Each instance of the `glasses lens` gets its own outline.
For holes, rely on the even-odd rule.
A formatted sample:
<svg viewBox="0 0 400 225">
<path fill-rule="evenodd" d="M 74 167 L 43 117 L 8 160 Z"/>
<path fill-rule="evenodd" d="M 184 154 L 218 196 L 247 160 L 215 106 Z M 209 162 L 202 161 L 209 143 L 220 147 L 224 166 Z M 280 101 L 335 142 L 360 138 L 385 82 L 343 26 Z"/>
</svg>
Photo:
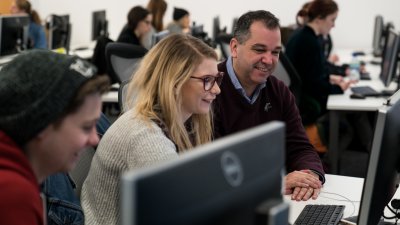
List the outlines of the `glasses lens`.
<svg viewBox="0 0 400 225">
<path fill-rule="evenodd" d="M 209 91 L 213 86 L 215 82 L 215 78 L 211 76 L 207 76 L 209 77 L 204 77 L 203 79 L 204 85 L 204 89 L 207 91 Z"/>
</svg>

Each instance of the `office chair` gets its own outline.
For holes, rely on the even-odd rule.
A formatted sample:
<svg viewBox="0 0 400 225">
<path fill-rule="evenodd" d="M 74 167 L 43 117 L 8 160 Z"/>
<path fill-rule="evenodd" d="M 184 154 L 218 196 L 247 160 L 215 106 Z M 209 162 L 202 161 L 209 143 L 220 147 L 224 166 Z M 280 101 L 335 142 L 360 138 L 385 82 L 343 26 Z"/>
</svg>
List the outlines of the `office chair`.
<svg viewBox="0 0 400 225">
<path fill-rule="evenodd" d="M 132 75 L 136 70 L 143 56 L 147 53 L 147 49 L 141 46 L 134 45 L 125 43 L 109 43 L 106 47 L 106 56 L 107 66 L 108 72 L 112 79 L 113 80 L 120 84 L 125 81 L 130 79 Z"/>
<path fill-rule="evenodd" d="M 88 148 L 84 150 L 84 151 L 80 157 L 74 169 L 69 173 L 74 182 L 76 186 L 74 191 L 79 200 L 80 198 L 81 190 L 84 182 L 88 174 L 91 165 L 92 159 L 95 153 L 95 148 L 93 147 L 88 147 Z"/>
<path fill-rule="evenodd" d="M 280 52 L 279 62 L 275 71 L 274 74 L 277 78 L 283 81 L 289 88 L 295 97 L 297 106 L 299 106 L 299 104 L 301 96 L 301 79 L 296 70 L 284 52 Z"/>
<path fill-rule="evenodd" d="M 131 99 L 128 103 L 126 100 L 126 96 L 128 87 L 131 80 L 130 79 L 121 83 L 121 84 L 118 91 L 118 102 L 121 112 L 122 113 L 123 113 L 129 109 L 132 105 L 131 103 L 132 103 L 134 99 Z"/>
<path fill-rule="evenodd" d="M 75 189 L 75 193 L 79 200 L 80 198 L 81 190 L 84 182 L 88 174 L 91 165 L 92 159 L 95 153 L 97 146 L 95 147 L 90 147 L 86 148 L 80 157 L 75 167 L 69 174 L 70 176 L 73 180 L 76 186 Z M 110 122 L 105 114 L 101 113 L 100 118 L 97 122 L 96 125 L 97 135 L 98 133 L 100 140 L 102 137 L 110 126 L 111 126 L 111 122 Z"/>
<path fill-rule="evenodd" d="M 230 49 L 230 41 L 234 35 L 223 33 L 220 34 L 219 33 L 216 39 L 216 42 L 217 44 L 220 48 L 222 53 L 223 59 L 227 59 L 231 54 Z"/>
</svg>

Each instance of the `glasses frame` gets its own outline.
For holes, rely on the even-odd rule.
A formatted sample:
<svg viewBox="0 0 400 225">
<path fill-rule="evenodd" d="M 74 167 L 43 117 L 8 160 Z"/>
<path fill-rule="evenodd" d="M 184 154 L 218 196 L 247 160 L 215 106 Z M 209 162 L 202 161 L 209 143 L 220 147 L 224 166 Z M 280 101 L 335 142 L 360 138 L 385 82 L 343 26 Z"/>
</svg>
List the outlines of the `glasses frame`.
<svg viewBox="0 0 400 225">
<path fill-rule="evenodd" d="M 209 91 L 214 87 L 215 83 L 217 83 L 219 87 L 220 86 L 222 82 L 224 76 L 224 72 L 218 72 L 217 75 L 205 75 L 201 77 L 199 77 L 191 76 L 190 78 L 201 80 L 202 80 L 203 84 L 203 88 L 205 91 Z M 210 84 L 209 88 L 206 88 L 208 84 L 209 83 L 210 83 L 209 86 Z M 206 79 L 210 78 L 213 79 L 208 81 L 208 80 Z"/>
</svg>

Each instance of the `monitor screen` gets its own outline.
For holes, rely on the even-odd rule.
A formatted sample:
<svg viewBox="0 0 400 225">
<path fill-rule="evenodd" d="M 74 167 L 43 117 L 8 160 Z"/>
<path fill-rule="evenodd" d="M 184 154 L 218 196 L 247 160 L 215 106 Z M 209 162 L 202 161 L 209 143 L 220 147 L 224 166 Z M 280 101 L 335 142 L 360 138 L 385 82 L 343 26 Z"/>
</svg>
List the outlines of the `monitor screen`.
<svg viewBox="0 0 400 225">
<path fill-rule="evenodd" d="M 69 15 L 51 15 L 49 25 L 48 23 L 49 35 L 49 49 L 51 49 L 64 48 L 69 49 L 69 45 L 71 32 L 71 25 L 69 22 Z"/>
<path fill-rule="evenodd" d="M 399 171 L 400 161 L 400 105 L 400 101 L 398 101 L 392 106 L 383 106 L 378 112 L 372 147 L 369 159 L 367 174 L 364 183 L 363 192 L 360 207 L 360 211 L 357 225 L 377 225 L 384 211 L 385 206 L 387 205 L 394 194 L 396 190 L 397 179 Z"/>
<path fill-rule="evenodd" d="M 216 40 L 217 37 L 221 31 L 220 25 L 220 21 L 219 16 L 217 16 L 213 18 L 213 27 L 212 36 L 213 40 Z"/>
<path fill-rule="evenodd" d="M 0 17 L 0 56 L 3 56 L 17 53 L 23 50 L 27 49 L 28 43 L 28 33 L 30 18 L 26 15 L 5 15 Z"/>
<path fill-rule="evenodd" d="M 383 17 L 379 15 L 378 14 L 375 18 L 374 28 L 373 33 L 373 45 L 372 43 L 373 50 L 373 54 L 376 56 L 381 56 L 384 43 L 383 36 L 384 28 L 384 24 Z"/>
<path fill-rule="evenodd" d="M 271 203 L 273 210 L 285 207 L 282 196 L 282 180 L 284 173 L 284 154 L 285 150 L 284 133 L 284 124 L 280 122 L 271 122 L 215 141 L 211 143 L 201 146 L 181 155 L 178 159 L 158 166 L 142 170 L 129 172 L 122 177 L 122 193 L 121 197 L 122 203 L 121 208 L 123 225 L 153 225 L 158 224 L 169 225 L 224 224 L 228 225 L 243 224 L 259 224 L 257 220 L 262 218 L 262 213 L 256 215 L 256 208 L 263 203 Z M 287 224 L 287 213 L 279 216 L 270 216 L 271 222 L 260 224 Z M 271 218 L 276 218 L 275 223 Z"/>
<path fill-rule="evenodd" d="M 102 11 L 96 11 L 92 13 L 92 40 L 97 40 L 98 37 L 104 36 L 108 36 L 108 22 L 106 18 L 106 11 L 104 10 L 100 10 Z"/>
<path fill-rule="evenodd" d="M 168 36 L 170 33 L 170 31 L 168 30 L 164 30 L 162 31 L 161 31 L 152 35 L 152 46 L 156 45 L 159 42 L 164 38 Z"/>
<path fill-rule="evenodd" d="M 393 29 L 389 29 L 387 35 L 386 34 L 385 47 L 383 53 L 381 68 L 380 78 L 384 85 L 387 87 L 389 86 L 392 80 L 396 75 L 397 71 L 398 52 L 399 48 L 399 36 L 395 33 Z"/>
<path fill-rule="evenodd" d="M 191 28 L 191 35 L 193 36 L 201 39 L 206 37 L 207 35 L 208 34 L 204 32 L 203 25 L 195 25 L 195 23 L 193 23 L 193 26 Z"/>
</svg>

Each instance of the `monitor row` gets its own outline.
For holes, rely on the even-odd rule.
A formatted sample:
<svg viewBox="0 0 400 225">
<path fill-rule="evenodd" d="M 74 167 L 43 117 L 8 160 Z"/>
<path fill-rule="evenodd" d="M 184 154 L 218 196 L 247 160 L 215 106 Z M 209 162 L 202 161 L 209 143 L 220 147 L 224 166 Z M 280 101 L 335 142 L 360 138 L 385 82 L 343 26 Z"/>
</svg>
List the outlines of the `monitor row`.
<svg viewBox="0 0 400 225">
<path fill-rule="evenodd" d="M 29 48 L 29 40 L 28 36 L 30 20 L 28 15 L 23 15 L 4 15 L 0 16 L 0 56 L 15 54 Z M 71 35 L 71 24 L 69 21 L 69 15 L 51 15 L 46 23 L 46 28 L 48 32 L 48 49 L 53 49 L 64 48 L 68 51 L 69 50 Z M 104 10 L 100 11 L 96 11 L 92 13 L 92 40 L 96 40 L 100 35 L 107 35 L 107 25 L 106 14 Z"/>
</svg>

